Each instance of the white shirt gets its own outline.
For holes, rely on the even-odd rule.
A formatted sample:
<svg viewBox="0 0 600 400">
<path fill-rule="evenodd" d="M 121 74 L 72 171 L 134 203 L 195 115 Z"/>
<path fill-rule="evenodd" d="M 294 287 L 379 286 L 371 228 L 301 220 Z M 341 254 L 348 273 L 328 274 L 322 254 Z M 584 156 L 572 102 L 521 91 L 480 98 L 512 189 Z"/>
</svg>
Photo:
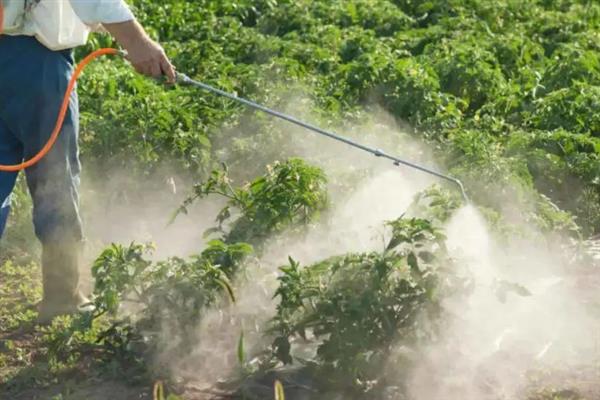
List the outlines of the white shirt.
<svg viewBox="0 0 600 400">
<path fill-rule="evenodd" d="M 71 48 L 85 44 L 90 30 L 98 29 L 102 24 L 127 22 L 135 18 L 124 0 L 1 0 L 4 5 L 4 30 L 3 34 L 35 36 L 39 41 L 51 50 L 59 50 Z"/>
<path fill-rule="evenodd" d="M 70 0 L 72 8 L 81 20 L 88 25 L 93 25 L 107 23 L 118 23 L 133 20 L 134 18 L 133 14 L 127 5 L 123 0 Z"/>
</svg>

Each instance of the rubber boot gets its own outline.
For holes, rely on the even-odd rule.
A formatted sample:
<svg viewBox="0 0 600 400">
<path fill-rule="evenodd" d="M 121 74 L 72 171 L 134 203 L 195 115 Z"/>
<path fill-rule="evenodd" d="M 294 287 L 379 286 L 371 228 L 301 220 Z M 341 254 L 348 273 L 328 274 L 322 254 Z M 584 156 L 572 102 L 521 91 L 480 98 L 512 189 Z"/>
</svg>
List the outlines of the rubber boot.
<svg viewBox="0 0 600 400">
<path fill-rule="evenodd" d="M 60 243 L 49 245 L 43 245 L 42 260 L 43 299 L 39 306 L 39 312 L 38 323 L 43 324 L 50 324 L 55 317 L 61 315 L 70 315 L 79 312 L 89 312 L 94 310 L 89 305 L 90 301 L 80 292 L 79 281 L 80 277 L 79 272 L 81 253 L 81 243 Z"/>
</svg>

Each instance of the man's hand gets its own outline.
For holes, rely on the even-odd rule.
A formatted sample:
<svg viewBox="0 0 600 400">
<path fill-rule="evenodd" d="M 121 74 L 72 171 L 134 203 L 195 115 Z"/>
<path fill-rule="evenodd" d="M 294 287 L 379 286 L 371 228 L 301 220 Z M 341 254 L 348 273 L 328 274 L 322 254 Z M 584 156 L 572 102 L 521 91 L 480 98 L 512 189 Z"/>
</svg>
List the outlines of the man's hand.
<svg viewBox="0 0 600 400">
<path fill-rule="evenodd" d="M 138 72 L 150 77 L 158 78 L 164 75 L 170 83 L 175 83 L 176 79 L 176 74 L 175 69 L 169 60 L 161 46 L 150 38 L 138 22 L 134 20 L 127 22 L 103 25 L 106 29 L 128 53 L 127 58 Z"/>
<path fill-rule="evenodd" d="M 127 58 L 138 72 L 151 77 L 158 78 L 165 75 L 171 83 L 175 83 L 175 72 L 174 68 L 167 57 L 163 49 L 159 44 L 148 38 L 133 43 L 130 47 L 123 46 L 128 53 Z"/>
</svg>

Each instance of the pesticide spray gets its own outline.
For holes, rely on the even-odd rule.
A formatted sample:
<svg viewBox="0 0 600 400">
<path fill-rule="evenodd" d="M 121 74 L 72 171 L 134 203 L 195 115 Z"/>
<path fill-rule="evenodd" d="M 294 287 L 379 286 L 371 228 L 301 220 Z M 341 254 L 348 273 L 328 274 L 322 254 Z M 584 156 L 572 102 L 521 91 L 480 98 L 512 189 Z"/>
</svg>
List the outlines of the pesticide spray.
<svg viewBox="0 0 600 400">
<path fill-rule="evenodd" d="M 437 341 L 417 351 L 422 356 L 407 376 L 406 371 L 398 371 L 398 384 L 408 387 L 410 400 L 497 400 L 526 398 L 523 394 L 535 382 L 531 377 L 532 371 L 549 371 L 556 368 L 577 370 L 581 365 L 596 365 L 600 355 L 599 341 L 595 334 L 599 327 L 583 300 L 584 296 L 594 296 L 593 292 L 582 293 L 573 283 L 560 252 L 538 247 L 524 238 L 501 243 L 490 231 L 485 220 L 473 206 L 467 205 L 456 212 L 445 228 L 449 252 L 456 262 L 470 271 L 475 286 L 471 294 L 446 301 L 444 308 L 451 317 Z M 398 210 L 407 210 L 412 200 L 412 196 L 427 186 L 417 179 L 388 170 L 379 172 L 359 186 L 350 197 L 334 204 L 330 222 L 314 227 L 306 236 L 286 235 L 274 239 L 266 248 L 260 262 L 261 269 L 253 272 L 252 278 L 236 287 L 238 302 L 232 309 L 213 309 L 198 328 L 198 338 L 196 350 L 184 360 L 171 360 L 167 351 L 161 359 L 172 367 L 175 375 L 202 382 L 208 387 L 217 380 L 233 376 L 239 365 L 235 356 L 240 329 L 244 328 L 247 351 L 267 348 L 270 342 L 260 335 L 276 308 L 272 295 L 277 286 L 277 267 L 285 264 L 289 255 L 304 265 L 349 252 L 381 251 L 382 222 L 398 217 Z M 511 282 L 525 287 L 530 294 L 525 296 L 510 292 L 502 300 L 498 294 L 499 282 Z M 373 207 L 372 195 L 376 187 L 378 195 L 376 200 L 389 207 Z M 253 321 L 260 326 L 252 336 L 253 326 L 244 325 L 244 321 Z M 600 377 L 592 374 L 585 379 L 592 380 Z"/>
<path fill-rule="evenodd" d="M 597 360 L 597 341 L 593 333 L 598 327 L 580 300 L 580 294 L 570 283 L 559 254 L 548 249 L 537 249 L 530 243 L 518 240 L 498 245 L 473 207 L 467 204 L 448 225 L 448 243 L 452 253 L 460 262 L 467 263 L 474 275 L 477 289 L 466 301 L 448 305 L 458 316 L 439 341 L 426 350 L 427 355 L 412 373 L 411 398 L 416 400 L 465 399 L 469 400 L 514 398 L 527 382 L 526 373 L 533 368 L 561 363 L 575 367 L 580 363 L 592 363 Z M 206 318 L 198 334 L 221 335 L 223 346 L 200 347 L 192 355 L 194 360 L 203 359 L 212 367 L 219 366 L 217 360 L 223 359 L 224 372 L 228 371 L 233 339 L 218 329 L 225 319 L 242 320 L 244 315 L 260 312 L 270 316 L 273 308 L 270 287 L 274 282 L 273 266 L 282 265 L 281 256 L 293 255 L 305 263 L 345 251 L 377 249 L 381 246 L 380 235 L 372 228 L 390 218 L 389 210 L 393 209 L 396 216 L 408 207 L 409 199 L 430 182 L 422 179 L 413 180 L 403 173 L 392 178 L 387 170 L 364 185 L 363 189 L 374 184 L 387 190 L 378 192 L 377 203 L 395 205 L 387 211 L 374 207 L 370 196 L 358 189 L 352 198 L 336 206 L 338 214 L 333 216 L 336 225 L 317 230 L 299 241 L 292 237 L 293 245 L 279 241 L 276 248 L 267 249 L 262 261 L 267 267 L 264 286 L 242 288 L 239 303 L 242 307 L 224 314 L 217 310 Z M 456 178 L 405 160 L 302 121 L 296 118 L 226 92 L 180 74 L 178 78 L 180 84 L 190 85 L 230 99 L 352 147 L 455 184 L 467 201 L 463 184 Z M 492 290 L 499 280 L 516 281 L 532 293 L 527 298 L 511 296 L 499 302 Z M 65 110 L 64 105 L 50 140 L 39 154 L 19 165 L 0 167 L 1 171 L 18 171 L 35 164 L 50 150 L 61 128 Z M 116 50 L 104 49 L 89 55 L 77 69 L 65 95 L 67 100 L 77 78 L 87 63 L 103 54 L 119 54 Z M 189 367 L 192 360 L 179 362 Z M 371 232 L 366 234 L 352 235 L 357 232 Z M 257 303 L 265 306 L 256 308 Z"/>
<path fill-rule="evenodd" d="M 580 292 L 573 289 L 560 248 L 539 248 L 539 244 L 519 237 L 501 242 L 490 232 L 485 220 L 472 205 L 468 205 L 457 211 L 446 227 L 450 254 L 462 265 L 466 265 L 473 275 L 476 290 L 466 298 L 445 304 L 449 311 L 457 316 L 444 330 L 440 340 L 423 350 L 424 357 L 411 372 L 409 387 L 411 400 L 463 399 L 470 400 L 500 400 L 518 398 L 531 382 L 529 371 L 551 368 L 562 363 L 576 367 L 581 364 L 594 365 L 600 348 L 593 332 L 597 329 L 596 323 L 581 303 Z M 159 364 L 170 368 L 174 373 L 207 388 L 216 381 L 230 377 L 239 366 L 236 354 L 240 331 L 245 331 L 245 345 L 248 350 L 268 348 L 269 342 L 259 334 L 274 313 L 275 305 L 272 295 L 276 287 L 277 269 L 291 256 L 304 265 L 347 252 L 363 252 L 382 249 L 382 222 L 396 218 L 409 207 L 415 194 L 435 183 L 434 179 L 409 170 L 393 171 L 374 160 L 366 167 L 372 170 L 372 177 L 361 183 L 348 198 L 339 198 L 332 206 L 331 223 L 318 226 L 304 237 L 282 235 L 266 246 L 260 262 L 261 268 L 246 282 L 236 288 L 238 302 L 235 306 L 210 310 L 197 330 L 198 337 L 196 349 L 184 358 L 172 359 L 167 341 L 178 333 L 164 327 L 165 346 L 157 358 Z M 530 292 L 530 296 L 519 296 L 509 292 L 503 302 L 498 299 L 497 287 L 503 281 L 519 284 Z M 332 143 L 329 149 L 321 141 L 318 148 L 329 156 L 323 158 L 340 159 L 337 168 L 343 168 L 349 162 L 340 157 L 340 145 Z M 315 161 L 309 147 L 306 154 L 293 154 Z M 244 321 L 253 321 L 257 326 L 248 326 Z M 202 209 L 211 201 L 197 205 Z"/>
<path fill-rule="evenodd" d="M 560 388 L 574 384 L 580 389 L 581 381 L 544 377 L 552 371 L 576 371 L 587 365 L 597 365 L 600 355 L 597 335 L 599 324 L 590 309 L 589 298 L 594 296 L 593 290 L 582 291 L 576 283 L 579 277 L 571 270 L 565 252 L 559 246 L 543 248 L 539 243 L 521 237 L 500 242 L 490 232 L 485 221 L 473 206 L 469 205 L 457 212 L 447 226 L 448 246 L 453 257 L 468 266 L 473 275 L 476 288 L 468 298 L 446 306 L 457 316 L 445 329 L 440 341 L 426 350 L 426 356 L 414 371 L 412 380 L 409 385 L 411 397 L 416 400 L 453 399 L 480 400 L 497 400 L 526 398 L 536 385 L 556 384 Z M 511 293 L 498 296 L 502 282 L 510 282 L 528 290 L 526 296 Z M 591 371 L 583 378 L 591 382 L 600 378 L 600 371 Z"/>
</svg>

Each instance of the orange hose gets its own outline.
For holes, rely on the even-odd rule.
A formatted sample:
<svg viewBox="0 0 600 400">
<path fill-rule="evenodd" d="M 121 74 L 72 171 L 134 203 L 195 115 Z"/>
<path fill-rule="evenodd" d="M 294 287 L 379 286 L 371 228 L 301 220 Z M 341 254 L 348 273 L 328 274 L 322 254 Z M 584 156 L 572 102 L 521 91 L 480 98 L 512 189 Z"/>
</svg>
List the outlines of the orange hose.
<svg viewBox="0 0 600 400">
<path fill-rule="evenodd" d="M 68 110 L 71 95 L 75 87 L 76 82 L 83 71 L 90 62 L 99 57 L 105 55 L 115 55 L 120 53 L 117 49 L 107 48 L 94 51 L 83 59 L 77 66 L 71 78 L 65 93 L 60 111 L 57 118 L 56 124 L 48 141 L 40 151 L 40 152 L 30 159 L 19 164 L 13 165 L 0 165 L 0 171 L 9 172 L 14 172 L 23 170 L 36 164 L 48 154 L 56 142 L 62 128 L 66 114 Z M 0 18 L 3 14 L 0 0 Z M 0 23 L 1 28 L 2 22 Z"/>
<path fill-rule="evenodd" d="M 0 35 L 2 34 L 3 30 L 4 15 L 3 0 L 0 0 Z"/>
</svg>

